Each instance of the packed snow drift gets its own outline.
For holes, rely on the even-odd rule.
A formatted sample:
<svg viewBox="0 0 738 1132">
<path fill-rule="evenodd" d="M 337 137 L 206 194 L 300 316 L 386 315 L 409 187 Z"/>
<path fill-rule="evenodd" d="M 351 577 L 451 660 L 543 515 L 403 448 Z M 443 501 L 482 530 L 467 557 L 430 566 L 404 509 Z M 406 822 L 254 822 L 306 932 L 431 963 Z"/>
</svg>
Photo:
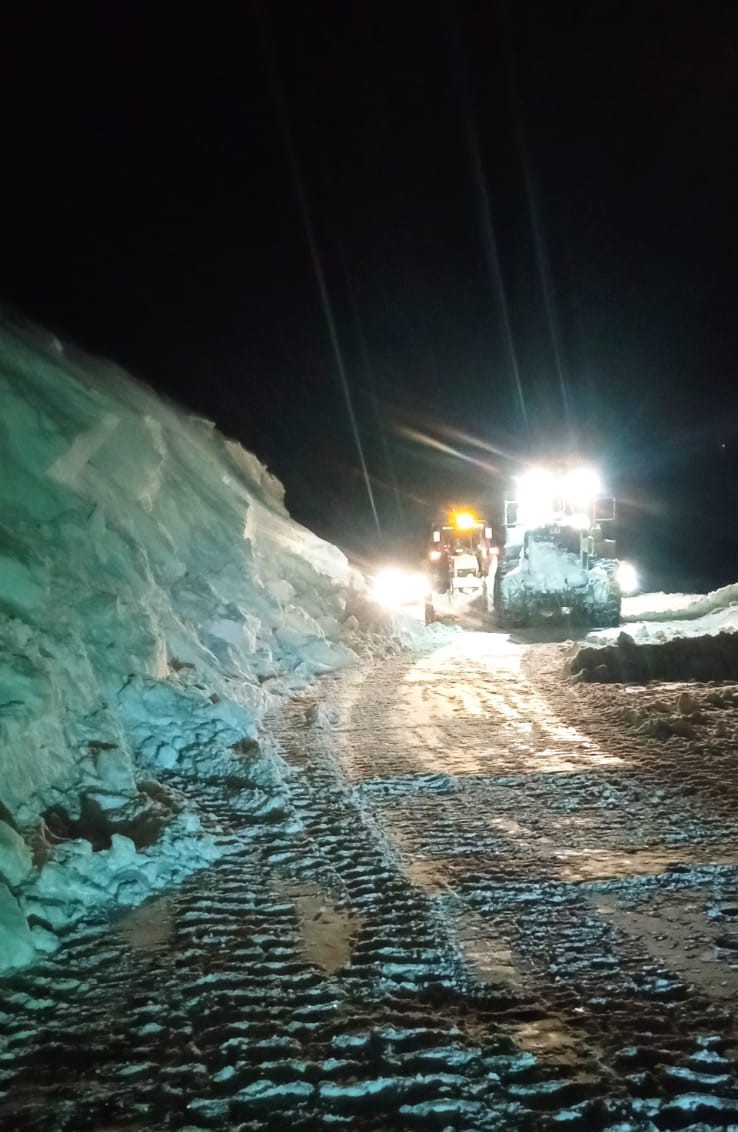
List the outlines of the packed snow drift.
<svg viewBox="0 0 738 1132">
<path fill-rule="evenodd" d="M 576 648 L 567 663 L 568 673 L 580 680 L 615 682 L 738 680 L 738 584 L 732 584 L 707 594 L 646 594 L 625 600 L 623 606 L 624 620 L 629 622 L 624 630 L 612 629 L 589 633 L 586 645 Z"/>
<path fill-rule="evenodd" d="M 355 661 L 358 650 L 385 647 L 368 619 L 362 581 L 341 552 L 288 518 L 281 485 L 254 456 L 111 365 L 90 361 L 50 337 L 0 322 L 0 491 L 2 498 L 0 572 L 0 970 L 20 966 L 56 944 L 55 932 L 93 904 L 112 899 L 129 905 L 212 859 L 214 845 L 180 794 L 156 780 L 169 772 L 201 778 L 226 775 L 251 789 L 254 807 L 278 806 L 285 768 L 258 728 L 275 696 Z"/>
</svg>

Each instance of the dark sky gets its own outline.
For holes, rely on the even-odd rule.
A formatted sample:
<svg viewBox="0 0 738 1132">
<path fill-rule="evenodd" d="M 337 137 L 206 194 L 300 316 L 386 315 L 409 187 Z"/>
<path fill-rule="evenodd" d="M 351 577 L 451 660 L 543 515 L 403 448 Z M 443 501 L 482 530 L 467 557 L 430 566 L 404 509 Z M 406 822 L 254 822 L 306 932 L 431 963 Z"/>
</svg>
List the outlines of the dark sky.
<svg viewBox="0 0 738 1132">
<path fill-rule="evenodd" d="M 0 47 L 2 126 L 0 298 L 89 350 L 114 358 L 151 384 L 207 415 L 263 458 L 285 483 L 294 515 L 357 553 L 379 542 L 355 441 L 360 440 L 386 547 L 414 538 L 437 499 L 465 494 L 493 498 L 519 460 L 573 448 L 600 461 L 620 499 L 625 548 L 659 579 L 716 584 L 738 578 L 738 389 L 736 385 L 736 78 L 738 67 L 734 3 L 404 2 L 299 0 L 295 3 L 19 5 L 4 23 Z M 457 456 L 417 439 L 449 445 Z"/>
</svg>

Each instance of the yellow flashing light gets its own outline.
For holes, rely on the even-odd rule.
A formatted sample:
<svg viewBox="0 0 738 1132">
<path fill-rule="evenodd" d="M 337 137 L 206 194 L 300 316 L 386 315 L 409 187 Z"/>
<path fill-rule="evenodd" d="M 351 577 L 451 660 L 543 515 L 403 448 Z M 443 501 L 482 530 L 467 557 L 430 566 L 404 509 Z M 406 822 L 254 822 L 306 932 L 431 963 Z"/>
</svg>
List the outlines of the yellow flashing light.
<svg viewBox="0 0 738 1132">
<path fill-rule="evenodd" d="M 472 529 L 477 525 L 477 521 L 474 516 L 474 515 L 469 512 L 461 512 L 456 514 L 454 520 L 456 528 L 463 531 Z"/>
</svg>

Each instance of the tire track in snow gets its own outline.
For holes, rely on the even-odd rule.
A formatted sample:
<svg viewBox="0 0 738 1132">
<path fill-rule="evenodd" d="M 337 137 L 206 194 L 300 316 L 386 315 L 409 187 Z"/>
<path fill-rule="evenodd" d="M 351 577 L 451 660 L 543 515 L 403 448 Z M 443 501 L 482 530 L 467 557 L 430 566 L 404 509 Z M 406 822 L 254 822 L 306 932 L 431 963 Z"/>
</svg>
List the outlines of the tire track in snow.
<svg viewBox="0 0 738 1132">
<path fill-rule="evenodd" d="M 323 683 L 303 702 L 296 700 L 278 722 L 284 754 L 293 767 L 290 812 L 256 819 L 246 797 L 212 783 L 196 790 L 203 813 L 219 822 L 226 855 L 211 869 L 110 927 L 103 920 L 70 934 L 67 945 L 45 963 L 7 983 L 0 1007 L 0 1124 L 19 1129 L 143 1128 L 362 1129 L 622 1128 L 723 1127 L 737 1119 L 730 1005 L 697 993 L 622 926 L 625 852 L 638 841 L 626 804 L 636 804 L 628 761 L 557 718 L 539 689 L 533 696 L 508 650 L 500 665 L 474 651 L 465 660 L 461 686 L 455 687 L 456 660 L 400 658 L 362 673 Z M 718 879 L 708 863 L 702 875 L 690 870 L 667 878 L 670 897 L 700 884 L 729 909 L 729 865 Z M 663 867 L 642 856 L 638 893 L 663 891 Z M 578 876 L 596 844 L 613 858 L 593 862 L 594 876 Z M 406 720 L 405 681 L 414 710 Z"/>
<path fill-rule="evenodd" d="M 0 1059 L 0 1120 L 17 1129 L 200 1127 L 272 1129 L 338 1126 L 372 1129 L 448 1127 L 521 1128 L 526 1110 L 506 1094 L 500 1077 L 528 1068 L 466 992 L 460 974 L 424 899 L 385 857 L 383 846 L 330 766 L 319 761 L 292 784 L 294 811 L 278 822 L 257 821 L 238 809 L 238 796 L 208 785 L 198 792 L 203 810 L 220 822 L 228 855 L 161 901 L 124 918 L 112 929 L 102 920 L 70 935 L 66 946 L 42 965 L 9 981 L 0 1023 L 4 1046 Z M 307 958 L 300 902 L 309 891 L 335 909 L 350 908 L 349 924 L 359 925 L 348 965 L 332 972 Z"/>
<path fill-rule="evenodd" d="M 346 773 L 363 794 L 377 824 L 389 834 L 406 871 L 460 927 L 459 938 L 474 970 L 536 998 L 529 1022 L 512 1022 L 508 1032 L 514 1040 L 560 1071 L 561 1095 L 551 1081 L 549 1098 L 561 1104 L 566 1088 L 584 1068 L 590 1073 L 598 1126 L 608 1126 L 601 1105 L 630 1118 L 657 1119 L 660 1127 L 682 1127 L 692 1102 L 705 1127 L 722 1127 L 736 1115 L 735 1031 L 728 990 L 703 987 L 681 976 L 695 973 L 631 927 L 628 908 L 647 900 L 658 913 L 659 902 L 683 898 L 730 910 L 738 893 L 734 815 L 720 827 L 700 798 L 686 797 L 652 821 L 642 768 L 627 743 L 613 745 L 556 715 L 540 690 L 511 664 L 507 649 L 497 665 L 493 645 L 486 655 L 433 654 L 421 662 L 377 671 L 352 692 L 337 731 Z M 729 851 L 716 854 L 713 840 L 686 842 L 684 828 L 696 833 L 709 829 Z M 519 1092 L 532 1107 L 544 1106 L 544 1090 L 534 1081 Z M 589 1127 L 586 1102 L 578 1113 L 561 1109 L 558 1119 Z M 410 712 L 405 743 L 398 720 L 414 700 L 422 719 Z M 652 790 L 664 785 L 658 764 L 649 766 Z M 649 851 L 653 831 L 659 833 L 664 852 Z M 696 1068 L 709 1060 L 716 1070 L 712 1077 Z M 478 689 L 476 702 L 468 700 L 468 687 Z M 419 730 L 428 736 L 427 748 L 417 741 Z M 720 974 L 734 978 L 725 961 Z M 456 672 L 466 691 L 458 695 Z"/>
</svg>

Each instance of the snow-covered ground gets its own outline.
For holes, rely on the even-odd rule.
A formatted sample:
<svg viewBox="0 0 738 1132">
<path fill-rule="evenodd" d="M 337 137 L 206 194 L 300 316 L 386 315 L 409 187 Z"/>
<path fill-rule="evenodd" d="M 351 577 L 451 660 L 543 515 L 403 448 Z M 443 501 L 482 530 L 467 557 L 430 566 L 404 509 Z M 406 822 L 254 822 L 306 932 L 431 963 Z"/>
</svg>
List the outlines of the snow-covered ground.
<svg viewBox="0 0 738 1132">
<path fill-rule="evenodd" d="M 637 639 L 643 641 L 659 639 L 659 633 L 671 636 L 701 636 L 738 628 L 738 582 L 720 588 L 707 594 L 649 593 L 623 599 L 623 621 L 629 624 L 627 631 Z M 655 622 L 657 626 L 653 631 L 647 627 Z M 612 634 L 612 630 L 607 630 L 604 635 Z M 591 634 L 592 639 L 602 634 Z"/>
<path fill-rule="evenodd" d="M 603 681 L 692 680 L 738 680 L 738 584 L 731 584 L 705 595 L 654 593 L 623 599 L 623 626 L 618 629 L 599 630 L 588 635 L 586 645 L 575 650 L 567 666 L 570 673 L 582 679 Z"/>
<path fill-rule="evenodd" d="M 0 970 L 22 965 L 56 945 L 56 930 L 102 900 L 130 904 L 212 860 L 214 844 L 179 794 L 156 780 L 170 771 L 202 778 L 224 775 L 249 787 L 255 808 L 278 806 L 286 768 L 260 724 L 276 697 L 303 686 L 317 675 L 353 664 L 358 654 L 401 647 L 404 634 L 379 619 L 377 608 L 366 601 L 365 583 L 339 550 L 289 519 L 281 485 L 253 455 L 108 363 L 90 360 L 47 335 L 0 322 L 0 892 Z"/>
</svg>

